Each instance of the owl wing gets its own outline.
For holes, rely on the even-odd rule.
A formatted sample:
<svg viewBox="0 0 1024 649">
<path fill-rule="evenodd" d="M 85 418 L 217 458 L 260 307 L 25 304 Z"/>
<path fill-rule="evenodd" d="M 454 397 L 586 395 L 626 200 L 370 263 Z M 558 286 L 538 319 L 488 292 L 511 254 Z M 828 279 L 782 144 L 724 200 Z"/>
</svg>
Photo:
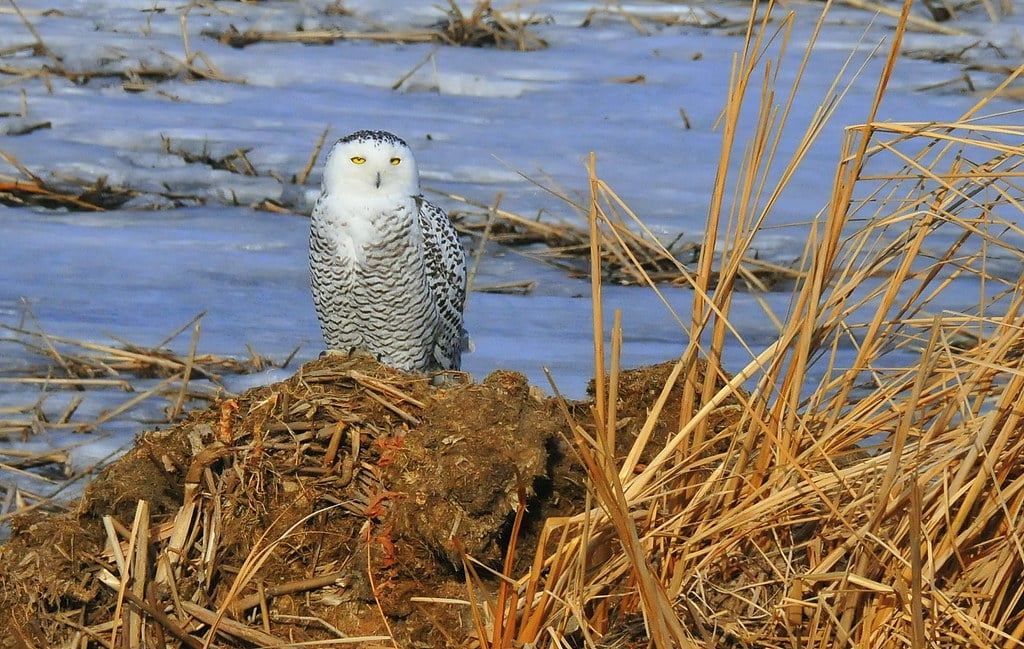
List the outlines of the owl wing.
<svg viewBox="0 0 1024 649">
<path fill-rule="evenodd" d="M 456 229 L 444 211 L 421 197 L 417 197 L 419 221 L 424 238 L 424 246 L 428 283 L 437 303 L 440 320 L 440 327 L 434 354 L 439 365 L 446 369 L 459 369 L 461 365 L 461 353 L 466 349 L 468 339 L 463 324 L 463 315 L 467 285 L 467 267 L 466 254 L 462 246 Z"/>
<path fill-rule="evenodd" d="M 322 195 L 315 204 L 310 224 L 309 257 L 311 291 L 316 312 L 327 347 L 331 349 L 348 349 L 359 344 L 361 337 L 353 321 L 346 316 L 351 311 L 348 299 L 349 291 L 354 281 L 353 264 L 340 250 L 336 240 L 327 234 L 324 222 L 329 216 L 329 207 Z"/>
</svg>

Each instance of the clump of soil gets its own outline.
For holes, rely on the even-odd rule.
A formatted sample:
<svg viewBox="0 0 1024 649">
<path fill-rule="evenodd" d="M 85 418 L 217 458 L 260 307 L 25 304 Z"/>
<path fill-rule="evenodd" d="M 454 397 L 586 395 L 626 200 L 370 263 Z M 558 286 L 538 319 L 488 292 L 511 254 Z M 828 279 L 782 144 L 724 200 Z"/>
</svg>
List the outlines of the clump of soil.
<svg viewBox="0 0 1024 649">
<path fill-rule="evenodd" d="M 466 600 L 465 556 L 498 569 L 506 553 L 516 513 L 528 512 L 526 527 L 515 543 L 519 566 L 533 558 L 539 523 L 547 516 L 572 514 L 582 507 L 586 487 L 582 469 L 570 450 L 568 424 L 561 404 L 543 396 L 516 372 L 498 371 L 474 385 L 453 374 L 437 388 L 428 377 L 404 375 L 365 358 L 332 355 L 305 365 L 287 381 L 255 390 L 196 414 L 170 430 L 142 435 L 133 450 L 101 473 L 72 512 L 60 515 L 28 514 L 14 521 L 12 539 L 0 549 L 0 646 L 67 646 L 76 637 L 119 646 L 199 647 L 214 634 L 219 647 L 270 645 L 283 638 L 295 643 L 348 636 L 403 646 L 467 646 L 476 633 L 470 607 L 440 600 Z M 624 439 L 634 436 L 664 384 L 670 364 L 625 373 L 620 394 Z M 569 405 L 580 426 L 590 427 L 590 402 Z M 658 434 L 666 435 L 678 422 L 678 398 L 674 404 Z"/>
</svg>

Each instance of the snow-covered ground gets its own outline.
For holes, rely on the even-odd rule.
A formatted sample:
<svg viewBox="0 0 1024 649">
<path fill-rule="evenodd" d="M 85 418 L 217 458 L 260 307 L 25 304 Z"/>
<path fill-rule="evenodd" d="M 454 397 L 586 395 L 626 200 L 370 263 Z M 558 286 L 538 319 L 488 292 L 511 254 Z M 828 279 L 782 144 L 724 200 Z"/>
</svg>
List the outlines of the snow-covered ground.
<svg viewBox="0 0 1024 649">
<path fill-rule="evenodd" d="M 215 37 L 232 31 L 376 33 L 426 29 L 444 17 L 443 2 L 332 0 L 243 2 L 163 0 L 19 0 L 0 7 L 0 153 L 0 175 L 19 177 L 18 165 L 55 184 L 105 179 L 105 185 L 137 192 L 116 210 L 98 213 L 0 207 L 0 322 L 15 326 L 28 308 L 47 333 L 77 339 L 153 345 L 203 311 L 200 352 L 246 357 L 246 346 L 279 361 L 301 346 L 295 362 L 315 358 L 322 347 L 307 288 L 307 219 L 253 208 L 267 200 L 306 212 L 319 189 L 319 163 L 305 184 L 295 184 L 325 128 L 328 142 L 362 128 L 391 129 L 415 149 L 428 197 L 450 210 L 466 209 L 448 193 L 526 215 L 580 222 L 571 207 L 524 176 L 579 197 L 586 196 L 586 156 L 596 151 L 599 175 L 660 235 L 700 241 L 720 149 L 719 119 L 750 3 L 588 2 L 568 0 L 522 3 L 519 12 L 539 19 L 529 30 L 549 46 L 532 52 L 347 38 L 319 44 L 264 41 L 236 49 Z M 476 348 L 463 365 L 479 379 L 498 367 L 520 370 L 542 387 L 547 366 L 565 394 L 581 396 L 592 369 L 589 285 L 511 251 L 489 248 L 476 283 L 535 280 L 537 289 L 525 296 L 473 293 L 466 317 Z M 825 204 L 845 126 L 866 119 L 894 19 L 839 5 L 830 12 L 790 118 L 795 137 L 783 139 L 777 159 L 786 160 L 849 55 L 864 68 L 779 203 L 758 246 L 768 259 L 792 260 L 804 247 L 804 225 Z M 975 4 L 944 24 L 962 35 L 911 32 L 878 119 L 940 121 L 957 118 L 1004 76 L 991 66 L 1014 66 L 1024 58 L 1024 7 L 1014 0 L 1013 13 L 994 20 Z M 605 310 L 624 309 L 626 366 L 673 359 L 686 341 L 677 321 L 649 289 L 607 287 Z M 748 345 L 768 344 L 774 332 L 758 298 L 784 316 L 789 295 L 740 296 L 732 315 Z M 824 4 L 794 2 L 776 10 L 776 22 L 792 10 L 796 18 L 779 84 L 787 89 Z M 81 468 L 129 443 L 147 414 L 135 410 L 80 447 L 72 464 Z M 231 173 L 193 158 L 220 159 L 242 150 L 257 175 Z M 37 391 L 0 383 L 0 410 L 36 402 Z M 35 361 L 18 345 L 0 340 L 0 359 L 6 368 Z M 20 448 L 68 447 L 68 437 L 54 434 L 34 441 L 0 440 Z M 665 289 L 673 308 L 684 318 L 692 296 L 684 289 Z M 992 101 L 987 112 L 1018 110 L 1021 104 L 1008 99 Z M 60 413 L 67 403 L 58 396 L 43 402 L 43 411 Z M 181 353 L 190 345 L 187 332 L 170 345 Z M 730 362 L 740 367 L 750 356 L 737 347 Z M 82 405 L 83 417 L 115 402 Z M 938 63 L 933 52 L 956 54 Z"/>
</svg>

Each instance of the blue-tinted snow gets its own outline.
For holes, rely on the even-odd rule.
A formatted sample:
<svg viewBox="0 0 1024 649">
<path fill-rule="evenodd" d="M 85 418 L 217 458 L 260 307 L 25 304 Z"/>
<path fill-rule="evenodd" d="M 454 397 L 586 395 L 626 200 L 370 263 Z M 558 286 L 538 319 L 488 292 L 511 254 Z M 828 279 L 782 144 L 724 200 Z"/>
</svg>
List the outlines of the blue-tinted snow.
<svg viewBox="0 0 1024 649">
<path fill-rule="evenodd" d="M 719 16 L 743 22 L 751 3 L 609 3 L 560 0 L 531 3 L 523 9 L 545 20 L 531 29 L 551 46 L 532 53 L 339 39 L 331 44 L 261 43 L 237 50 L 207 35 L 228 29 L 372 31 L 424 28 L 441 18 L 440 3 L 372 0 L 193 4 L 161 0 L 19 0 L 18 5 L 50 51 L 34 48 L 37 39 L 10 8 L 0 8 L 0 57 L 7 67 L 0 96 L 0 150 L 48 180 L 105 178 L 108 184 L 147 191 L 118 212 L 66 214 L 0 207 L 0 322 L 17 324 L 28 306 L 48 334 L 111 343 L 112 337 L 151 346 L 203 311 L 200 352 L 246 357 L 246 346 L 279 361 L 299 347 L 295 363 L 316 357 L 322 344 L 308 294 L 306 262 L 307 222 L 303 217 L 256 211 L 247 206 L 268 198 L 308 206 L 318 192 L 319 166 L 304 187 L 288 181 L 305 166 L 319 134 L 329 127 L 331 140 L 359 128 L 384 128 L 400 134 L 416 150 L 428 195 L 449 210 L 465 207 L 430 190 L 449 192 L 489 205 L 500 193 L 504 209 L 579 222 L 577 212 L 521 176 L 520 172 L 582 199 L 586 190 L 585 159 L 596 151 L 599 175 L 661 236 L 700 240 L 722 137 L 716 129 L 743 30 L 641 21 L 639 30 L 622 16 L 693 16 L 706 25 Z M 538 286 L 531 296 L 472 294 L 466 318 L 476 349 L 463 363 L 478 379 L 497 368 L 518 369 L 546 390 L 545 365 L 566 394 L 581 397 L 592 368 L 590 285 L 511 251 L 490 250 L 476 280 L 481 284 L 533 279 Z M 808 222 L 824 206 L 846 127 L 866 120 L 893 20 L 837 6 L 821 34 L 777 158 L 787 159 L 848 56 L 863 70 L 769 218 L 769 226 Z M 936 121 L 956 119 L 977 100 L 958 86 L 923 93 L 917 89 L 957 79 L 962 66 L 906 57 L 900 61 L 878 119 Z M 669 360 L 683 349 L 686 333 L 651 290 L 606 286 L 607 332 L 613 308 L 624 309 L 625 366 Z M 910 32 L 903 48 L 909 52 L 962 47 L 981 60 L 1021 61 L 1023 19 L 1017 14 L 992 24 L 979 8 L 949 24 L 970 32 L 961 37 Z M 52 55 L 71 73 L 180 72 L 187 57 L 196 69 L 238 82 L 218 82 L 178 75 L 141 92 L 126 92 L 118 75 L 71 80 L 56 74 L 16 77 L 15 70 L 38 70 Z M 123 448 L 151 416 L 149 403 L 73 452 L 77 468 Z M 749 346 L 766 346 L 775 333 L 756 296 L 737 294 L 732 317 Z M 822 4 L 794 4 L 795 25 L 779 88 L 788 88 Z M 801 255 L 806 228 L 767 228 L 754 246 L 767 258 L 784 262 Z M 177 151 L 218 157 L 243 148 L 261 175 L 251 178 L 184 161 Z M 158 211 L 167 188 L 198 197 L 201 207 Z M 955 310 L 976 305 L 980 288 L 967 285 L 940 305 Z M 0 387 L 0 409 L 31 404 L 37 393 Z M 692 295 L 684 289 L 665 288 L 666 300 L 685 322 Z M 83 403 L 82 418 L 120 402 L 112 396 Z M 751 355 L 737 344 L 726 354 L 729 367 L 741 368 Z M 0 348 L 7 366 L 29 361 L 19 347 Z M 763 298 L 783 318 L 790 297 L 783 293 Z M 232 380 L 232 389 L 281 377 L 278 373 Z M 33 448 L 66 448 L 68 438 L 33 439 Z M 45 401 L 45 410 L 59 414 L 68 401 L 59 393 Z M 45 121 L 51 126 L 16 136 L 8 134 Z M 1010 102 L 993 102 L 988 112 L 1017 108 Z M 997 79 L 975 70 L 972 77 L 991 86 Z M 188 348 L 188 333 L 171 344 L 181 353 Z M 1013 263 L 998 272 L 1009 277 L 1020 271 Z M 0 174 L 18 174 L 0 161 Z"/>
</svg>

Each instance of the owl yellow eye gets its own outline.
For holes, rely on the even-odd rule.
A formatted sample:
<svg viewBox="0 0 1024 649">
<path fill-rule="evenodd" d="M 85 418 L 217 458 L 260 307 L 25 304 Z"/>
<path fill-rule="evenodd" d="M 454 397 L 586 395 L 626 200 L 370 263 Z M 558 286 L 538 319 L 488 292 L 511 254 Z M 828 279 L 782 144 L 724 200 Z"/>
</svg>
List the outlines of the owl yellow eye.
<svg viewBox="0 0 1024 649">
<path fill-rule="evenodd" d="M 400 165 L 401 159 L 397 157 L 394 157 L 390 159 L 390 164 L 394 166 Z"/>
<path fill-rule="evenodd" d="M 354 156 L 350 158 L 351 162 L 358 165 L 364 164 L 367 160 L 363 157 L 359 156 Z"/>
</svg>

